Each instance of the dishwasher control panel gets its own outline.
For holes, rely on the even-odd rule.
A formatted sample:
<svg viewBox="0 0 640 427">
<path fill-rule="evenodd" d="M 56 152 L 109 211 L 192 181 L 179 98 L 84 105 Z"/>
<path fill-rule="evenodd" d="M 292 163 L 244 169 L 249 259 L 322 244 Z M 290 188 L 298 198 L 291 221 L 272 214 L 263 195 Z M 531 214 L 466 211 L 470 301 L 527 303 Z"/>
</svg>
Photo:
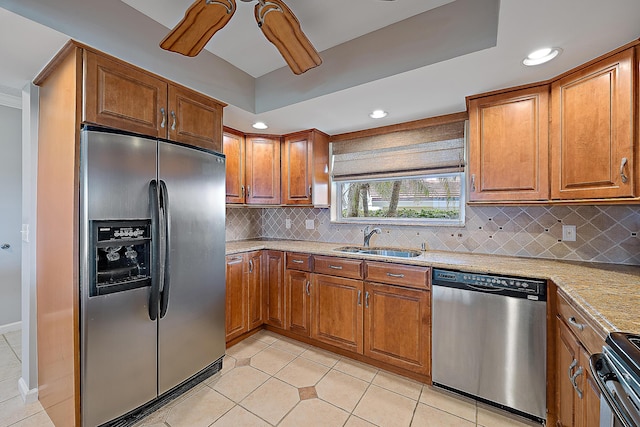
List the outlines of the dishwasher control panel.
<svg viewBox="0 0 640 427">
<path fill-rule="evenodd" d="M 449 285 L 456 284 L 460 287 L 468 287 L 472 289 L 487 291 L 502 291 L 513 292 L 528 295 L 535 296 L 541 299 L 545 299 L 546 293 L 546 281 L 537 279 L 532 279 L 508 276 L 502 276 L 489 274 L 475 273 L 437 269 L 433 269 L 433 285 L 442 284 Z"/>
</svg>

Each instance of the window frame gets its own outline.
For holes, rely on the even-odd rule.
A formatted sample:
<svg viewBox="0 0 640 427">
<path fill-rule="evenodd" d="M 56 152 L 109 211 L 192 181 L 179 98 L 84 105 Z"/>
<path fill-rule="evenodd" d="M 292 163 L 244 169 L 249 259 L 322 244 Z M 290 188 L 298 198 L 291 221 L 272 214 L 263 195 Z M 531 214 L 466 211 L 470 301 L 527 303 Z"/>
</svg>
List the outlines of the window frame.
<svg viewBox="0 0 640 427">
<path fill-rule="evenodd" d="M 460 183 L 460 193 L 459 208 L 460 214 L 458 219 L 426 218 L 404 218 L 372 217 L 368 218 L 362 217 L 350 217 L 346 218 L 342 216 L 342 185 L 346 183 L 356 182 L 371 181 L 371 179 L 359 180 L 343 180 L 335 181 L 330 177 L 331 194 L 330 215 L 330 223 L 335 224 L 374 224 L 400 226 L 424 226 L 447 227 L 460 227 L 465 225 L 466 187 L 466 179 L 465 170 L 458 172 L 440 173 L 412 175 L 410 174 L 388 178 L 388 180 L 413 179 L 420 177 L 439 177 L 444 176 L 459 175 Z"/>
</svg>

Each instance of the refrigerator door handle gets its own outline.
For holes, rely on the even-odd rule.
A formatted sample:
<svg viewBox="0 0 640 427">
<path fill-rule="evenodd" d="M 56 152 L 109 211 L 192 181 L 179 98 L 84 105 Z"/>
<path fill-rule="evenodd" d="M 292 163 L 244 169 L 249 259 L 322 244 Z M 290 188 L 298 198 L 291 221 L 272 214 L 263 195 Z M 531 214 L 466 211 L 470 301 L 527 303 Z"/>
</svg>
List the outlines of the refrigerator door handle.
<svg viewBox="0 0 640 427">
<path fill-rule="evenodd" d="M 149 300 L 149 314 L 150 320 L 155 321 L 158 316 L 158 310 L 160 263 L 158 262 L 160 254 L 160 230 L 159 207 L 159 195 L 156 180 L 152 180 L 149 184 L 149 196 L 151 216 L 151 243 L 152 241 L 151 256 L 152 261 L 151 270 L 151 288 Z"/>
<path fill-rule="evenodd" d="M 160 318 L 164 317 L 168 308 L 170 285 L 170 268 L 171 264 L 170 259 L 170 225 L 171 223 L 168 192 L 166 184 L 163 180 L 160 180 L 160 191 L 161 207 L 163 211 L 164 243 L 164 258 L 163 263 L 164 267 L 163 284 L 160 299 Z"/>
</svg>

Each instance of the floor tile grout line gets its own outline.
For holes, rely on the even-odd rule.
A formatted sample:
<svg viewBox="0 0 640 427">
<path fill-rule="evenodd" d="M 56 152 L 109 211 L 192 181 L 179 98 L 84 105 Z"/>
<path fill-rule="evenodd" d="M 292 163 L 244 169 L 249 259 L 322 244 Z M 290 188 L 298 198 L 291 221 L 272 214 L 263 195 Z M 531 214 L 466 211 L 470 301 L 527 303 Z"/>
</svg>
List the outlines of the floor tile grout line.
<svg viewBox="0 0 640 427">
<path fill-rule="evenodd" d="M 19 357 L 17 353 L 11 344 L 6 337 L 5 333 L 4 335 L 3 333 L 2 337 L 10 350 L 18 360 L 19 363 L 21 363 L 21 357 Z"/>
</svg>

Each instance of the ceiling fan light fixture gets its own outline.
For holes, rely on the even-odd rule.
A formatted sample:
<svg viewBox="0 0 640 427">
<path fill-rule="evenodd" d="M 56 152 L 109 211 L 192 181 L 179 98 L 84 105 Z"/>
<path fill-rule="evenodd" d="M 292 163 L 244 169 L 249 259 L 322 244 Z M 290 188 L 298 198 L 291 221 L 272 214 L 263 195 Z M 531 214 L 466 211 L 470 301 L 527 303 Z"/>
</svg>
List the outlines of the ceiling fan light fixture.
<svg viewBox="0 0 640 427">
<path fill-rule="evenodd" d="M 369 117 L 374 119 L 378 119 L 386 117 L 389 114 L 385 111 L 380 109 L 377 109 L 369 113 Z"/>
<path fill-rule="evenodd" d="M 563 51 L 559 48 L 551 48 L 547 47 L 532 52 L 522 61 L 524 65 L 531 66 L 539 65 L 550 61 L 556 57 Z"/>
<path fill-rule="evenodd" d="M 268 128 L 268 126 L 263 122 L 258 121 L 258 122 L 253 123 L 252 127 L 256 129 L 258 129 L 263 130 Z"/>
</svg>

